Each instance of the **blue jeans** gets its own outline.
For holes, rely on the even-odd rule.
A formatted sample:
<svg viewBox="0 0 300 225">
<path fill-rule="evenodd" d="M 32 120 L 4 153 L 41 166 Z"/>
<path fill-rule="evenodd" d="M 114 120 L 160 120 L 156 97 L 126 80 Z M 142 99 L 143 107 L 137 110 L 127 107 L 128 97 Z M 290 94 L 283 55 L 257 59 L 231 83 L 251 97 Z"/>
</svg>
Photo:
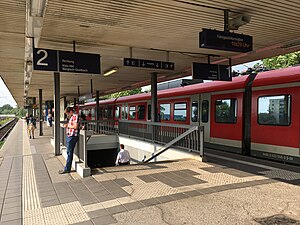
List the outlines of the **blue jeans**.
<svg viewBox="0 0 300 225">
<path fill-rule="evenodd" d="M 66 139 L 67 154 L 67 158 L 66 165 L 64 168 L 64 171 L 70 171 L 71 169 L 73 157 L 74 149 L 76 144 L 78 140 L 78 136 L 67 136 Z"/>
</svg>

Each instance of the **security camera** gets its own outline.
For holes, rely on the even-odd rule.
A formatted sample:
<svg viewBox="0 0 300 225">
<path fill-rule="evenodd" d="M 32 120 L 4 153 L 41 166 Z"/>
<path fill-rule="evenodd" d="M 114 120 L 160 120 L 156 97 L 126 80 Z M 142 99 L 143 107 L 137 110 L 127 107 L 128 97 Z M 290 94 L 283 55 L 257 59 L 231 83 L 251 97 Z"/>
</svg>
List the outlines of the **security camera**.
<svg viewBox="0 0 300 225">
<path fill-rule="evenodd" d="M 241 15 L 237 17 L 230 20 L 229 21 L 229 29 L 232 30 L 238 30 L 239 27 L 246 24 L 250 22 L 251 18 L 251 16 L 247 15 Z"/>
</svg>

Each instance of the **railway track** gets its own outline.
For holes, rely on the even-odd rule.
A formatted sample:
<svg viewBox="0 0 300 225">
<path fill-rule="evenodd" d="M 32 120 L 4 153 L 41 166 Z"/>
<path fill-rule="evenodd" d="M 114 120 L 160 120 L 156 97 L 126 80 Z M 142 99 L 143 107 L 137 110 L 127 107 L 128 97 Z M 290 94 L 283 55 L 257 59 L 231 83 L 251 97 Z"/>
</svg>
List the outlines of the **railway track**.
<svg viewBox="0 0 300 225">
<path fill-rule="evenodd" d="M 18 119 L 16 118 L 12 120 L 1 126 L 0 127 L 0 141 L 2 141 L 7 137 L 9 133 L 15 125 L 17 123 Z"/>
</svg>

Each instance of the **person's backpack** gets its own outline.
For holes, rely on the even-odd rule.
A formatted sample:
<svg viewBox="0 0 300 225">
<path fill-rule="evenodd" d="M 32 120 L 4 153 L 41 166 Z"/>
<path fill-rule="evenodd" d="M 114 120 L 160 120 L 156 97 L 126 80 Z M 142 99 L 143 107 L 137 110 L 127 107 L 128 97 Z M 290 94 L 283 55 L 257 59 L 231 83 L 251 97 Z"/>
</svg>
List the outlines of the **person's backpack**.
<svg viewBox="0 0 300 225">
<path fill-rule="evenodd" d="M 34 118 L 30 118 L 29 124 L 30 122 L 36 129 L 36 120 Z"/>
</svg>

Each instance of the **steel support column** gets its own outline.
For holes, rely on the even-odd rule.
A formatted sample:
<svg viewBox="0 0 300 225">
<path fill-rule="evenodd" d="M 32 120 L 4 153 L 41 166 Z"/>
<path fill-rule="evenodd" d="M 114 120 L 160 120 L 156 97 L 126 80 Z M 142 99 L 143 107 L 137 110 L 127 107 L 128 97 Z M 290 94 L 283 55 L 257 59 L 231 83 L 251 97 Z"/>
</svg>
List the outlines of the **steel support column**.
<svg viewBox="0 0 300 225">
<path fill-rule="evenodd" d="M 154 122 L 158 122 L 158 117 L 157 100 L 157 74 L 158 73 L 154 72 L 152 73 L 151 74 L 151 121 Z"/>
<path fill-rule="evenodd" d="M 97 90 L 96 93 L 96 119 L 97 121 L 100 120 L 100 114 L 99 99 L 99 90 Z"/>
<path fill-rule="evenodd" d="M 39 89 L 39 122 L 40 120 L 39 124 L 40 130 L 39 128 L 40 132 L 39 130 L 39 136 L 43 136 L 43 116 L 42 101 L 42 89 Z"/>
<path fill-rule="evenodd" d="M 58 72 L 54 72 L 54 110 L 55 108 L 54 115 L 54 122 L 55 120 L 54 129 L 54 151 L 55 155 L 59 155 L 61 154 L 60 149 L 60 73 Z"/>
</svg>

